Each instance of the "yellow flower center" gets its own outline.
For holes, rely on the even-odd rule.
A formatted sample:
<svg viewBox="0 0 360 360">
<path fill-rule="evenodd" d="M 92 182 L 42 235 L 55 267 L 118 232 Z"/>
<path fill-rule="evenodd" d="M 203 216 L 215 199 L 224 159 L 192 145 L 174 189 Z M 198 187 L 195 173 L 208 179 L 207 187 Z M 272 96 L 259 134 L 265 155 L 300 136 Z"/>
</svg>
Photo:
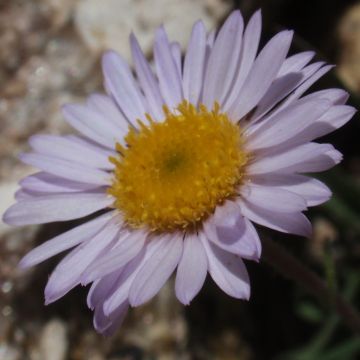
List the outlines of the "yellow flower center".
<svg viewBox="0 0 360 360">
<path fill-rule="evenodd" d="M 208 216 L 213 213 L 216 207 L 226 199 L 236 195 L 238 187 L 243 179 L 247 156 L 243 149 L 243 138 L 239 126 L 231 122 L 225 113 L 219 112 L 219 107 L 216 103 L 212 111 L 201 105 L 199 111 L 192 104 L 184 102 L 177 107 L 177 112 L 171 112 L 164 106 L 166 118 L 163 122 L 155 122 L 147 115 L 149 122 L 147 127 L 140 121 L 140 130 L 130 129 L 125 139 L 127 147 L 117 144 L 118 156 L 109 158 L 115 165 L 113 184 L 107 191 L 115 198 L 114 205 L 122 214 L 126 223 L 132 227 L 146 227 L 153 231 L 165 231 L 195 227 Z"/>
</svg>

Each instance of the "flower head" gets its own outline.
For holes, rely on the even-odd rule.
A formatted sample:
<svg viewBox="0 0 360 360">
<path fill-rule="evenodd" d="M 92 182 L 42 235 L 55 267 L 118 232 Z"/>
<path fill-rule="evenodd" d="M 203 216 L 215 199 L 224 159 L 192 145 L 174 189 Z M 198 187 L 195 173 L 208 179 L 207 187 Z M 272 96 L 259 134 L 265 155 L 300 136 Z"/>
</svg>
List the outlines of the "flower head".
<svg viewBox="0 0 360 360">
<path fill-rule="evenodd" d="M 102 60 L 107 95 L 94 94 L 82 105 L 66 105 L 63 110 L 66 119 L 80 135 L 62 136 L 36 135 L 29 140 L 34 152 L 20 156 L 23 161 L 40 169 L 37 173 L 22 180 L 16 203 L 6 213 L 3 220 L 14 225 L 37 224 L 75 219 L 97 213 L 92 219 L 38 246 L 22 259 L 21 267 L 29 267 L 65 250 L 72 249 L 58 265 L 50 277 L 45 290 L 46 304 L 55 301 L 79 284 L 92 284 L 88 296 L 88 306 L 94 310 L 94 324 L 97 331 L 109 335 L 119 326 L 130 306 L 138 306 L 153 298 L 176 269 L 175 289 L 178 300 L 188 305 L 200 290 L 208 273 L 224 292 L 236 298 L 248 299 L 250 295 L 249 277 L 242 259 L 260 260 L 261 244 L 253 222 L 282 232 L 306 236 L 311 235 L 311 225 L 303 213 L 307 208 L 325 202 L 332 194 L 321 181 L 300 174 L 327 170 L 341 161 L 341 154 L 330 145 L 311 142 L 350 121 L 355 109 L 344 105 L 349 95 L 341 89 L 328 89 L 303 96 L 313 83 L 332 68 L 321 62 L 309 64 L 314 54 L 306 52 L 287 57 L 293 34 L 290 30 L 280 32 L 258 53 L 261 25 L 261 12 L 255 13 L 245 28 L 240 11 L 233 11 L 217 34 L 207 34 L 202 21 L 194 25 L 186 55 L 182 61 L 178 45 L 169 41 L 162 27 L 156 33 L 154 51 L 156 76 L 145 58 L 134 35 L 130 36 L 136 79 L 127 63 L 115 52 L 106 52 Z"/>
</svg>

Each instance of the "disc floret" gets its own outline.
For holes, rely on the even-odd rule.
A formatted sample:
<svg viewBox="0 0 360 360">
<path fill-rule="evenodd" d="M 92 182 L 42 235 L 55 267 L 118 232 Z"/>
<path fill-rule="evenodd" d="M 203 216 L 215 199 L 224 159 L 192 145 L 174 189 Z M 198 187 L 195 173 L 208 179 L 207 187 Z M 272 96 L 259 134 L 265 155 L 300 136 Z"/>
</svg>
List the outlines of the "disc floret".
<svg viewBox="0 0 360 360">
<path fill-rule="evenodd" d="M 148 114 L 149 125 L 139 122 L 140 130 L 131 128 L 126 137 L 126 148 L 117 143 L 118 156 L 109 158 L 115 165 L 113 182 L 108 191 L 115 199 L 114 205 L 122 214 L 126 222 L 133 227 L 145 226 L 153 231 L 164 231 L 194 227 L 208 216 L 226 199 L 236 195 L 238 187 L 243 179 L 247 156 L 243 149 L 243 138 L 239 126 L 231 122 L 226 114 L 221 112 L 217 103 L 210 112 L 203 104 L 198 108 L 184 101 L 171 113 L 168 108 L 164 108 L 165 118 L 164 122 L 155 122 Z"/>
</svg>

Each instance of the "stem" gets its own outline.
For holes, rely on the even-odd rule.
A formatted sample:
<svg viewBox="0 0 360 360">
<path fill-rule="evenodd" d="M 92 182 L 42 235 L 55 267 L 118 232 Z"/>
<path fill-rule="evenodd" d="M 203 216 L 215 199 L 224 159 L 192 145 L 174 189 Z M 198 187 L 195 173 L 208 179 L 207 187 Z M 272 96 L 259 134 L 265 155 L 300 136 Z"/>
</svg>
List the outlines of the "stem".
<svg viewBox="0 0 360 360">
<path fill-rule="evenodd" d="M 360 317 L 356 309 L 350 304 L 340 295 L 329 289 L 323 280 L 318 276 L 303 265 L 303 264 L 290 254 L 282 247 L 268 238 L 263 237 L 263 257 L 266 262 L 277 270 L 282 275 L 294 281 L 302 287 L 309 293 L 313 295 L 322 303 L 331 304 L 349 329 L 356 333 L 360 333 Z"/>
</svg>

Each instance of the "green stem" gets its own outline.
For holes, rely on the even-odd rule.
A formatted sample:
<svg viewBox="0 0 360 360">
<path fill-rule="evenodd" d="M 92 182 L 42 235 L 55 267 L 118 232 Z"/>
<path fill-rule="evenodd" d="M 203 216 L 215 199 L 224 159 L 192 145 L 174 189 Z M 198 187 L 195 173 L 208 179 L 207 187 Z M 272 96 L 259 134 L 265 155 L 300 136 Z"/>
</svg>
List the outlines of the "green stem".
<svg viewBox="0 0 360 360">
<path fill-rule="evenodd" d="M 313 295 L 323 304 L 332 305 L 340 317 L 342 319 L 349 329 L 356 333 L 360 333 L 360 317 L 356 309 L 351 306 L 341 295 L 337 294 L 334 295 L 333 290 L 329 289 L 324 281 L 318 276 L 307 268 L 298 260 L 290 254 L 282 247 L 268 238 L 263 237 L 263 258 L 267 263 L 273 267 L 282 275 L 294 281 L 309 293 Z"/>
</svg>

